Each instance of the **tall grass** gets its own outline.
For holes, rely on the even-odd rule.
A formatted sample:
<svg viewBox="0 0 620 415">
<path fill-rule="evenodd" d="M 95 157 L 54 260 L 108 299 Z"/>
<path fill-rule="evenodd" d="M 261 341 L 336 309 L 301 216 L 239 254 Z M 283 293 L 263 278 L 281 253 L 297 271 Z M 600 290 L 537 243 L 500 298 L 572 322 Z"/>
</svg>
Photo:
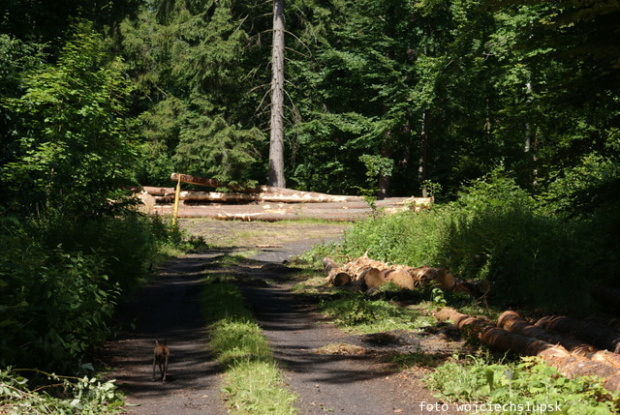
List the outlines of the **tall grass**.
<svg viewBox="0 0 620 415">
<path fill-rule="evenodd" d="M 589 310 L 593 306 L 588 294 L 591 286 L 600 282 L 611 283 L 617 266 L 612 253 L 613 247 L 604 246 L 606 231 L 602 222 L 592 218 L 571 218 L 545 213 L 529 195 L 507 178 L 493 177 L 475 182 L 463 191 L 457 202 L 436 207 L 429 211 L 373 218 L 356 226 L 347 232 L 341 248 L 343 254 L 356 257 L 368 250 L 372 258 L 389 262 L 417 266 L 425 265 L 449 268 L 457 276 L 464 279 L 487 279 L 492 283 L 491 302 L 501 306 L 526 306 L 563 311 Z"/>
</svg>

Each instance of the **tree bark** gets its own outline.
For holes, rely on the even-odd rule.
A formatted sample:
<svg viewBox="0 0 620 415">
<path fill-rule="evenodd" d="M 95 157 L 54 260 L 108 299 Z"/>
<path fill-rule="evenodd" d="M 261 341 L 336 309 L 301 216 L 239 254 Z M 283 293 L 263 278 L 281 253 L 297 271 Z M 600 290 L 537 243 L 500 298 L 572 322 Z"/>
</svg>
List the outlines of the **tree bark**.
<svg viewBox="0 0 620 415">
<path fill-rule="evenodd" d="M 535 324 L 535 326 L 554 331 L 570 335 L 599 348 L 608 350 L 616 353 L 620 353 L 620 332 L 612 329 L 607 326 L 591 321 L 584 321 L 571 318 L 564 316 L 547 316 L 538 320 Z"/>
<path fill-rule="evenodd" d="M 271 94 L 270 148 L 269 151 L 269 164 L 268 185 L 276 187 L 285 187 L 284 166 L 284 153 L 283 144 L 284 140 L 283 127 L 284 91 L 284 0 L 274 0 L 273 19 L 272 71 Z"/>
</svg>

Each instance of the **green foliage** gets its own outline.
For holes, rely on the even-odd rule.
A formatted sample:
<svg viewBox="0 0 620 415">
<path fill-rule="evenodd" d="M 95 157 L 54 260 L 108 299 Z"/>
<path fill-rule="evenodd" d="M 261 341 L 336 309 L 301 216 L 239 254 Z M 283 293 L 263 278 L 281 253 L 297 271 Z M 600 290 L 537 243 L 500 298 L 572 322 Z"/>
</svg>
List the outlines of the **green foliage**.
<svg viewBox="0 0 620 415">
<path fill-rule="evenodd" d="M 123 403 L 122 396 L 113 381 L 103 382 L 96 378 L 90 378 L 86 376 L 82 378 L 69 377 L 37 372 L 46 376 L 48 385 L 34 389 L 29 380 L 18 374 L 19 370 L 12 371 L 8 369 L 0 371 L 0 411 L 9 414 L 48 414 L 52 413 L 65 414 L 119 414 L 123 412 Z"/>
<path fill-rule="evenodd" d="M 122 186 L 129 183 L 136 146 L 132 140 L 132 119 L 126 115 L 126 101 L 133 88 L 124 76 L 124 65 L 120 59 L 112 59 L 105 51 L 102 38 L 94 33 L 88 23 L 74 27 L 75 35 L 64 47 L 56 64 L 45 66 L 27 75 L 24 80 L 24 96 L 9 101 L 13 112 L 21 121 L 17 135 L 19 144 L 15 151 L 14 159 L 0 168 L 4 185 L 14 191 L 13 203 L 23 208 L 54 208 L 73 213 L 83 212 L 94 213 L 104 208 L 108 198 Z"/>
<path fill-rule="evenodd" d="M 205 315 L 207 323 L 214 323 L 223 320 L 235 322 L 247 322 L 252 320 L 252 315 L 247 309 L 240 291 L 232 282 L 221 282 L 211 283 L 207 285 L 204 296 L 205 298 Z"/>
<path fill-rule="evenodd" d="M 449 362 L 439 367 L 424 380 L 430 389 L 438 392 L 440 397 L 450 402 L 458 402 L 461 407 L 468 412 L 473 412 L 483 404 L 501 406 L 501 413 L 512 414 L 534 413 L 541 412 L 542 405 L 550 411 L 558 407 L 561 414 L 612 414 L 617 412 L 620 401 L 617 394 L 611 394 L 601 386 L 600 381 L 589 378 L 579 378 L 570 380 L 560 375 L 557 370 L 533 358 L 523 358 L 520 363 L 503 364 L 489 363 L 480 358 L 470 358 L 468 364 Z M 463 406 L 463 403 L 469 403 L 474 405 Z"/>
<path fill-rule="evenodd" d="M 105 340 L 110 330 L 109 323 L 118 301 L 132 290 L 150 270 L 154 256 L 161 243 L 168 243 L 168 232 L 163 229 L 161 224 L 135 214 L 130 213 L 121 216 L 84 220 L 79 223 L 60 217 L 21 222 L 15 217 L 5 219 L 0 224 L 0 326 L 4 330 L 0 343 L 0 365 L 34 366 L 52 370 L 74 370 L 77 361 Z"/>
<path fill-rule="evenodd" d="M 263 171 L 258 165 L 266 134 L 257 125 L 254 112 L 259 104 L 260 96 L 250 89 L 256 73 L 254 50 L 259 49 L 249 38 L 248 30 L 253 30 L 257 19 L 253 4 L 237 4 L 233 2 L 206 2 L 190 4 L 182 1 L 171 1 L 167 7 L 159 9 L 145 4 L 139 19 L 124 22 L 122 26 L 124 50 L 134 64 L 133 75 L 145 105 L 141 106 L 143 125 L 141 134 L 148 140 L 144 148 L 139 174 L 141 181 L 151 184 L 166 184 L 171 171 L 178 170 L 186 173 L 213 177 L 225 182 L 242 182 L 254 179 Z"/>
<path fill-rule="evenodd" d="M 273 361 L 264 362 L 260 361 L 241 361 L 227 372 L 223 389 L 228 401 L 230 414 L 248 414 L 267 413 L 277 415 L 296 415 L 298 411 L 295 405 L 296 396 L 289 391 L 278 369 Z"/>
<path fill-rule="evenodd" d="M 498 305 L 526 305 L 557 310 L 563 303 L 572 309 L 586 310 L 593 307 L 587 294 L 589 288 L 598 282 L 613 283 L 610 276 L 617 263 L 612 247 L 617 246 L 617 239 L 603 227 L 601 223 L 613 223 L 608 215 L 585 218 L 568 219 L 562 216 L 548 214 L 539 208 L 537 202 L 510 179 L 497 172 L 490 177 L 472 182 L 454 203 L 433 209 L 429 212 L 409 213 L 378 218 L 358 224 L 346 233 L 342 246 L 343 254 L 357 257 L 370 248 L 370 256 L 383 261 L 414 266 L 429 265 L 449 268 L 454 275 L 466 279 L 487 279 L 492 285 L 489 301 Z"/>
<path fill-rule="evenodd" d="M 106 321 L 112 314 L 119 293 L 117 284 L 110 284 L 96 256 L 79 253 L 69 253 L 60 246 L 46 252 L 36 241 L 4 235 L 1 240 L 3 251 L 1 259 L 2 313 L 0 317 L 4 334 L 0 344 L 3 365 L 18 363 L 48 368 L 63 362 L 70 363 L 72 357 L 79 356 L 104 339 L 106 332 Z"/>
<path fill-rule="evenodd" d="M 228 368 L 244 360 L 259 361 L 271 360 L 272 356 L 266 340 L 261 333 L 261 329 L 254 322 L 236 322 L 224 319 L 219 321 L 212 326 L 212 338 L 210 345 L 214 352 L 218 353 L 218 361 Z"/>
<path fill-rule="evenodd" d="M 443 224 L 446 219 L 440 210 L 433 210 L 428 212 L 408 213 L 397 215 L 381 216 L 375 219 L 359 223 L 345 232 L 345 236 L 342 246 L 342 254 L 354 257 L 361 256 L 367 249 L 371 258 L 392 263 L 407 264 L 412 266 L 425 265 L 433 266 L 441 264 L 436 262 L 438 241 Z"/>
</svg>

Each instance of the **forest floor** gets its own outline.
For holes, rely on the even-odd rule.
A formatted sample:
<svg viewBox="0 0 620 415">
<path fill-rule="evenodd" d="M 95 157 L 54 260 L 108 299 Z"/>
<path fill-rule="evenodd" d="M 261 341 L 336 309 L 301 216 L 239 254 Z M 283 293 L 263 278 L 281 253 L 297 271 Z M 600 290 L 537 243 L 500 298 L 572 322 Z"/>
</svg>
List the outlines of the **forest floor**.
<svg viewBox="0 0 620 415">
<path fill-rule="evenodd" d="M 288 386 L 298 397 L 297 404 L 300 414 L 333 413 L 367 415 L 394 413 L 419 414 L 432 412 L 457 413 L 452 407 L 448 411 L 429 407 L 439 402 L 422 384 L 421 378 L 433 369 L 422 364 L 408 370 L 399 370 L 386 358 L 395 353 L 414 352 L 449 356 L 463 345 L 461 340 L 453 339 L 433 327 L 425 332 L 401 332 L 378 335 L 353 335 L 339 329 L 317 311 L 317 297 L 292 292 L 291 272 L 282 263 L 310 248 L 315 244 L 340 238 L 347 224 L 299 223 L 226 222 L 202 219 L 184 219 L 179 223 L 183 228 L 218 248 L 199 253 L 193 253 L 167 262 L 158 269 L 155 277 L 141 289 L 130 303 L 124 306 L 120 316 L 124 329 L 117 339 L 108 343 L 102 352 L 101 359 L 110 369 L 109 378 L 115 378 L 127 397 L 127 414 L 225 414 L 228 410 L 220 392 L 222 372 L 208 348 L 209 334 L 203 322 L 200 300 L 201 282 L 205 275 L 223 273 L 243 276 L 237 280 L 246 299 L 273 350 Z M 166 384 L 151 381 L 154 339 L 166 339 L 171 349 L 169 380 Z M 224 255 L 243 252 L 249 259 L 233 265 L 222 265 L 216 260 Z"/>
</svg>

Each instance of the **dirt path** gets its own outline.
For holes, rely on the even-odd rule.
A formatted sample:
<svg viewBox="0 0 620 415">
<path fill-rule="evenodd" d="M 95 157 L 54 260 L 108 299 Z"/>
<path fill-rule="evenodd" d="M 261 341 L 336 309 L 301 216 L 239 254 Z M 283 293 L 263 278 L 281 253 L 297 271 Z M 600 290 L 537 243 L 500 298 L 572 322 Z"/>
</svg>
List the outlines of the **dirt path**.
<svg viewBox="0 0 620 415">
<path fill-rule="evenodd" d="M 298 406 L 300 415 L 327 412 L 362 415 L 397 413 L 412 414 L 429 413 L 419 405 L 423 402 L 435 404 L 436 400 L 419 382 L 419 372 L 397 373 L 380 359 L 382 346 L 362 344 L 359 336 L 353 339 L 324 320 L 315 310 L 314 302 L 290 291 L 279 264 L 322 240 L 338 236 L 343 228 L 318 225 L 290 226 L 271 233 L 267 230 L 250 235 L 247 224 L 242 223 L 237 226 L 228 222 L 217 232 L 218 225 L 208 222 L 201 226 L 195 222 L 185 224 L 193 233 L 234 240 L 245 250 L 263 242 L 279 246 L 275 248 L 256 249 L 253 261 L 242 271 L 250 280 L 267 279 L 271 284 L 242 284 L 242 289 L 275 353 L 290 387 L 299 397 Z M 208 337 L 200 310 L 200 277 L 213 268 L 214 258 L 222 253 L 191 254 L 165 264 L 155 279 L 145 287 L 123 313 L 124 320 L 133 324 L 119 339 L 108 344 L 101 359 L 113 368 L 110 374 L 127 394 L 130 414 L 223 414 L 227 411 L 220 395 L 220 373 L 207 349 Z M 172 351 L 169 375 L 170 381 L 166 384 L 151 381 L 152 347 L 155 339 L 167 339 Z M 349 353 L 317 354 L 316 349 L 329 345 L 357 342 L 365 346 L 363 353 Z M 401 342 L 399 346 L 419 350 L 419 339 Z"/>
<path fill-rule="evenodd" d="M 102 360 L 113 369 L 107 377 L 117 379 L 117 383 L 127 395 L 128 413 L 158 415 L 207 413 L 217 415 L 226 413 L 219 391 L 220 380 L 217 366 L 207 348 L 208 339 L 200 304 L 200 279 L 205 267 L 214 258 L 215 254 L 195 254 L 165 263 L 156 278 L 144 287 L 121 313 L 121 322 L 129 328 L 116 340 L 108 343 L 102 353 Z M 152 381 L 152 352 L 155 339 L 166 339 L 171 349 L 168 382 L 164 384 Z"/>
</svg>

